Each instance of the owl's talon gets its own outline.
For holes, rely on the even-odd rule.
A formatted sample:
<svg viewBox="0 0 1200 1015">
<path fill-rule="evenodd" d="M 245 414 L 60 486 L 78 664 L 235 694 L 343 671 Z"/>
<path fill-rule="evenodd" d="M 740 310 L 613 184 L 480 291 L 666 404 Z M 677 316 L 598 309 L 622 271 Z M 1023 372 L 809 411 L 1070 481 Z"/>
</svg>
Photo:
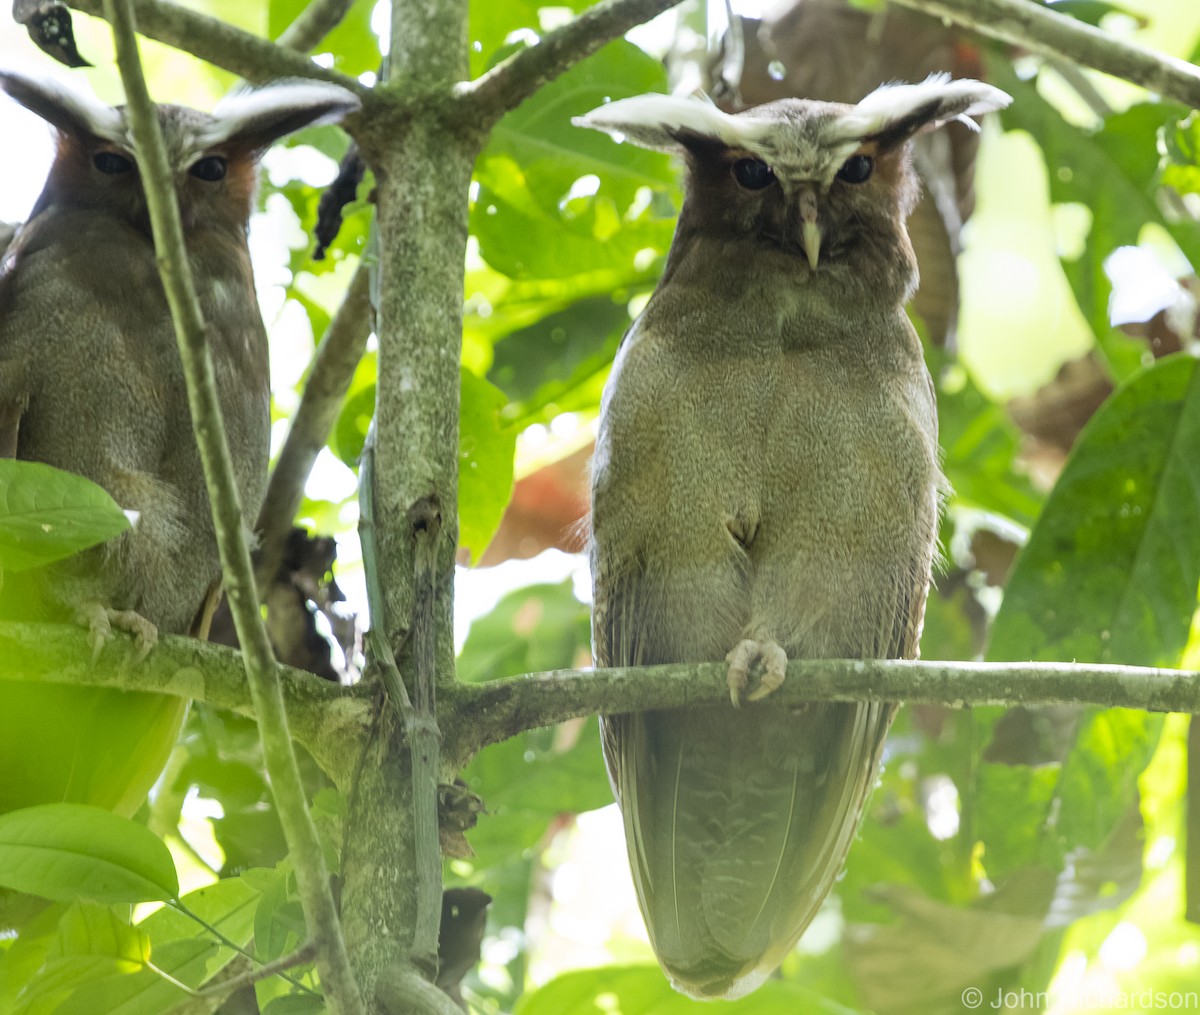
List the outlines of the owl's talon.
<svg viewBox="0 0 1200 1015">
<path fill-rule="evenodd" d="M 742 703 L 742 694 L 749 682 L 751 670 L 760 665 L 762 671 L 758 687 L 744 699 L 751 702 L 763 699 L 781 686 L 785 678 L 787 658 L 782 648 L 775 641 L 759 641 L 751 639 L 743 639 L 725 656 L 729 667 L 727 681 L 733 706 L 740 707 Z"/>
<path fill-rule="evenodd" d="M 156 645 L 158 638 L 157 626 L 135 611 L 123 611 L 105 607 L 99 604 L 89 604 L 77 610 L 77 621 L 89 629 L 88 641 L 92 651 L 92 665 L 96 663 L 108 642 L 112 640 L 114 627 L 133 635 L 137 646 L 135 662 L 139 663 L 145 660 Z"/>
</svg>

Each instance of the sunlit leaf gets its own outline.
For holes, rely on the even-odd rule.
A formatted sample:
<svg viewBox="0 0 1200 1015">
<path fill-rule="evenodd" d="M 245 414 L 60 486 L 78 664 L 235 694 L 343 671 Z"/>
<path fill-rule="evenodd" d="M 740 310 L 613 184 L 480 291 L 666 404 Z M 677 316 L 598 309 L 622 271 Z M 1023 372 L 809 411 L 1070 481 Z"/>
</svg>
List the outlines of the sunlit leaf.
<svg viewBox="0 0 1200 1015">
<path fill-rule="evenodd" d="M 1176 666 L 1186 644 L 1200 582 L 1200 455 L 1200 383 L 1194 357 L 1182 355 L 1160 361 L 1116 393 L 1087 425 L 1028 542 L 1018 558 L 992 636 L 989 657 L 994 660 L 1050 659 Z"/>
<path fill-rule="evenodd" d="M 496 531 L 512 493 L 516 431 L 503 422 L 501 412 L 509 401 L 504 393 L 487 381 L 464 369 L 461 373 L 460 434 L 458 495 L 459 499 L 459 544 L 469 550 L 473 559 L 478 561 Z"/>
<path fill-rule="evenodd" d="M 137 902 L 170 898 L 178 894 L 178 882 L 169 851 L 160 839 L 140 824 L 96 807 L 75 804 L 46 804 L 0 815 L 0 886 L 60 901 L 87 899 L 100 903 Z"/>
<path fill-rule="evenodd" d="M 130 529 L 130 520 L 105 490 L 86 478 L 39 463 L 0 457 L 0 571 L 14 572 L 50 563 L 117 536 Z"/>
</svg>

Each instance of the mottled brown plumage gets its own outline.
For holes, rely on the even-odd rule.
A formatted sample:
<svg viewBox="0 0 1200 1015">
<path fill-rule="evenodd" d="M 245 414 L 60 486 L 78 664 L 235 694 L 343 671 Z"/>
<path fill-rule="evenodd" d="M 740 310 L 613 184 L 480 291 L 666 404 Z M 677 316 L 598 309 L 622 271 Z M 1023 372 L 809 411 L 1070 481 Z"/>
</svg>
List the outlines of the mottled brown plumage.
<svg viewBox="0 0 1200 1015">
<path fill-rule="evenodd" d="M 112 620 L 153 641 L 152 626 L 170 633 L 188 632 L 220 572 L 216 542 L 172 324 L 157 270 L 146 205 L 123 113 L 46 81 L 0 71 L 0 89 L 57 128 L 57 153 L 43 192 L 0 263 L 0 454 L 42 462 L 86 476 L 107 489 L 121 507 L 139 513 L 131 533 L 55 570 L 50 597 L 89 624 L 99 640 Z M 291 84 L 233 97 L 214 116 L 178 106 L 159 106 L 159 118 L 172 162 L 193 275 L 206 325 L 243 509 L 253 521 L 264 491 L 269 443 L 269 384 L 266 337 L 256 298 L 246 237 L 259 157 L 274 140 L 309 123 L 342 115 L 359 104 L 348 91 L 323 84 Z"/>
<path fill-rule="evenodd" d="M 577 122 L 686 157 L 686 197 L 662 281 L 622 344 L 606 390 L 594 463 L 592 541 L 595 663 L 608 666 L 729 659 L 733 703 L 766 696 L 783 678 L 784 657 L 915 657 L 935 546 L 940 487 L 935 400 L 919 341 L 903 309 L 917 281 L 904 221 L 918 195 L 907 142 L 918 131 L 1006 104 L 1008 96 L 978 82 L 932 78 L 923 84 L 882 89 L 855 106 L 785 99 L 731 117 L 699 101 L 648 95 L 603 106 Z M 777 967 L 816 913 L 842 866 L 878 768 L 894 705 L 818 704 L 792 709 L 767 703 L 609 717 L 603 723 L 605 758 L 622 813 L 635 885 L 655 952 L 677 988 L 696 997 L 737 997 L 755 988 Z"/>
<path fill-rule="evenodd" d="M 91 478 L 138 518 L 131 532 L 41 572 L 5 577 L 0 615 L 10 619 L 77 620 L 89 627 L 94 649 L 100 649 L 115 625 L 135 633 L 145 653 L 161 632 L 175 634 L 202 630 L 219 584 L 221 565 L 173 327 L 158 273 L 145 200 L 124 113 L 49 81 L 0 70 L 0 89 L 56 128 L 58 150 L 42 194 L 0 258 L 0 455 L 42 462 Z M 267 344 L 253 283 L 246 233 L 260 156 L 277 138 L 311 123 L 337 118 L 359 106 L 354 95 L 333 85 L 295 82 L 229 98 L 211 115 L 176 106 L 159 106 L 158 115 L 171 162 L 191 266 L 204 319 L 243 512 L 252 522 L 264 493 L 269 445 L 269 390 Z M 6 767 L 0 810 L 55 800 L 80 801 L 132 813 L 144 798 L 174 742 L 187 703 L 177 698 L 0 681 L 0 742 Z"/>
</svg>

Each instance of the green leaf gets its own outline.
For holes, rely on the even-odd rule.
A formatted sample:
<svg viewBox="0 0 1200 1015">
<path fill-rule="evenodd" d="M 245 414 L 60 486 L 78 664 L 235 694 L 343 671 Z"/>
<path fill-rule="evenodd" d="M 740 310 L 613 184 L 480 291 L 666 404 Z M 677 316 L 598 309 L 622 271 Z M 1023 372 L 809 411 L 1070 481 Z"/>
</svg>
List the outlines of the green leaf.
<svg viewBox="0 0 1200 1015">
<path fill-rule="evenodd" d="M 608 100 L 666 88 L 662 65 L 629 43 L 617 40 L 555 81 L 506 116 L 497 126 L 475 169 L 479 190 L 471 211 L 471 227 L 486 262 L 512 278 L 563 278 L 588 272 L 619 269 L 634 277 L 642 273 L 641 262 L 667 249 L 673 232 L 673 215 L 662 215 L 641 189 L 673 189 L 675 178 L 667 156 L 628 145 L 617 145 L 604 133 L 572 126 L 571 120 Z"/>
<path fill-rule="evenodd" d="M 184 992 L 156 971 L 161 970 L 188 987 L 197 988 L 236 957 L 234 949 L 219 945 L 205 927 L 171 907 L 164 907 L 143 920 L 136 928 L 148 936 L 152 944 L 151 956 L 154 967 L 77 990 L 54 1015 L 160 1015 L 188 998 Z M 246 877 L 225 879 L 184 896 L 181 901 L 196 916 L 242 947 L 247 947 L 253 938 L 254 915 L 260 892 L 250 884 L 257 871 L 248 871 Z"/>
<path fill-rule="evenodd" d="M 313 53 L 329 53 L 334 55 L 333 68 L 354 77 L 368 71 L 378 71 L 381 58 L 378 40 L 371 28 L 371 18 L 375 5 L 374 0 L 356 0 L 333 30 L 314 48 Z M 270 38 L 274 39 L 309 6 L 309 0 L 270 0 L 268 29 Z"/>
<path fill-rule="evenodd" d="M 262 895 L 255 910 L 254 923 L 254 937 L 256 954 L 264 961 L 271 961 L 283 955 L 292 936 L 290 929 L 279 917 L 282 909 L 288 902 L 287 872 L 282 865 L 273 872 L 273 877 L 262 887 Z"/>
<path fill-rule="evenodd" d="M 506 53 L 514 47 L 507 41 L 513 33 L 522 31 L 539 33 L 541 29 L 540 8 L 548 7 L 577 12 L 589 7 L 594 0 L 563 0 L 544 4 L 536 0 L 471 0 L 469 14 L 469 32 L 471 71 L 473 78 L 495 62 L 499 52 Z"/>
<path fill-rule="evenodd" d="M 659 967 L 642 965 L 601 967 L 562 975 L 540 988 L 523 996 L 514 1009 L 514 1015 L 606 1015 L 646 1013 L 657 1015 L 685 1015 L 696 1010 L 696 1003 L 673 990 Z M 750 996 L 734 1002 L 714 1001 L 705 1004 L 703 1011 L 736 1015 L 778 1015 L 782 1012 L 802 1012 L 814 1015 L 854 1015 L 852 1010 L 821 997 L 796 984 L 777 980 L 768 980 Z"/>
<path fill-rule="evenodd" d="M 13 572 L 51 563 L 121 534 L 130 528 L 129 520 L 109 494 L 101 487 L 86 478 L 39 463 L 0 458 L 0 569 Z"/>
<path fill-rule="evenodd" d="M 1135 20 L 1143 27 L 1149 20 L 1143 15 L 1123 6 L 1111 3 L 1106 0 L 1043 0 L 1046 6 L 1056 13 L 1063 14 L 1097 27 L 1103 18 L 1110 14 L 1116 13 Z"/>
<path fill-rule="evenodd" d="M 488 375 L 515 403 L 508 408 L 516 424 L 530 422 L 544 411 L 566 410 L 564 403 L 586 388 L 597 387 L 607 375 L 621 338 L 631 322 L 626 301 L 606 295 L 581 299 L 562 311 L 551 313 L 534 324 L 511 333 L 495 343 L 493 366 Z"/>
<path fill-rule="evenodd" d="M 458 503 L 459 543 L 471 551 L 472 558 L 478 560 L 498 528 L 512 493 L 516 431 L 501 417 L 509 398 L 492 384 L 464 368 L 460 372 L 460 426 Z M 336 425 L 333 442 L 337 455 L 354 468 L 363 448 L 374 409 L 376 388 L 374 356 L 361 364 Z"/>
<path fill-rule="evenodd" d="M 102 903 L 131 903 L 172 898 L 178 894 L 178 881 L 171 856 L 163 842 L 142 825 L 102 809 L 78 804 L 47 804 L 0 815 L 0 886 L 62 902 L 86 899 Z"/>
<path fill-rule="evenodd" d="M 1160 147 L 1163 153 L 1162 172 L 1162 182 L 1172 187 L 1180 194 L 1200 193 L 1200 113 L 1194 112 L 1172 124 L 1165 124 L 1160 134 Z"/>
<path fill-rule="evenodd" d="M 114 978 L 124 979 L 146 969 L 150 954 L 149 938 L 141 931 L 131 926 L 109 907 L 75 903 L 63 915 L 59 922 L 56 938 L 48 950 L 44 964 L 28 982 L 16 1011 L 61 1010 L 60 1005 L 75 991 L 93 992 Z"/>
<path fill-rule="evenodd" d="M 461 384 L 458 502 L 459 544 L 469 550 L 473 561 L 480 558 L 497 530 L 513 491 L 513 466 L 517 432 L 502 421 L 501 412 L 509 402 L 507 396 L 492 384 L 465 369 L 461 369 Z"/>
<path fill-rule="evenodd" d="M 1086 426 L 1026 546 L 1019 555 L 994 627 L 988 656 L 992 660 L 1070 660 L 1178 667 L 1195 611 L 1200 580 L 1200 455 L 1200 379 L 1194 358 L 1179 354 L 1160 361 L 1113 395 Z"/>
<path fill-rule="evenodd" d="M 190 998 L 187 993 L 154 970 L 161 969 L 182 983 L 197 986 L 204 982 L 208 974 L 209 962 L 219 951 L 216 942 L 196 938 L 191 940 L 173 941 L 153 948 L 152 957 L 155 969 L 147 968 L 133 974 L 90 984 L 73 992 L 69 999 L 54 1011 L 54 1015 L 161 1015 Z"/>
<path fill-rule="evenodd" d="M 1002 407 L 990 401 L 960 366 L 941 367 L 942 353 L 930 349 L 931 371 L 937 379 L 938 395 L 939 439 L 943 449 L 943 467 L 951 484 L 955 501 L 997 513 L 1029 527 L 1040 510 L 1040 499 L 1027 478 L 1016 471 L 1015 464 L 1020 451 L 1021 434 Z"/>
<path fill-rule="evenodd" d="M 262 1015 L 323 1015 L 327 1010 L 321 997 L 315 994 L 303 994 L 291 993 L 272 999 L 262 1010 Z"/>
<path fill-rule="evenodd" d="M 1039 93 L 1035 83 L 1020 80 L 1005 61 L 993 61 L 994 83 L 1013 94 L 1014 103 L 1002 114 L 1006 128 L 1027 130 L 1042 148 L 1049 168 L 1050 199 L 1056 203 L 1080 203 L 1091 211 L 1092 224 L 1082 256 L 1063 265 L 1082 312 L 1090 324 L 1114 377 L 1124 381 L 1141 367 L 1146 345 L 1129 338 L 1110 326 L 1108 308 L 1112 287 L 1103 264 L 1115 248 L 1137 243 L 1143 226 L 1153 222 L 1168 232 L 1194 267 L 1200 263 L 1200 226 L 1194 221 L 1177 221 L 1164 217 L 1158 201 L 1159 161 L 1156 139 L 1163 124 L 1176 122 L 1183 109 L 1170 104 L 1141 104 L 1109 117 L 1099 131 L 1089 132 L 1067 122 Z"/>
</svg>

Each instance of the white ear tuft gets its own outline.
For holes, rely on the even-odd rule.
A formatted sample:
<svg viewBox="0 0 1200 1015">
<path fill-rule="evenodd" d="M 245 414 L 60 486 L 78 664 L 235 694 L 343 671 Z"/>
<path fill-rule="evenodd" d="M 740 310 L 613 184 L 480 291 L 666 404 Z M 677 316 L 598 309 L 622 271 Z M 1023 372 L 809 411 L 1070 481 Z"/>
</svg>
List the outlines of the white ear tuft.
<svg viewBox="0 0 1200 1015">
<path fill-rule="evenodd" d="M 840 135 L 846 138 L 867 138 L 894 130 L 905 137 L 958 120 L 977 130 L 978 126 L 968 117 L 1007 107 L 1013 101 L 1008 94 L 990 85 L 971 79 L 952 80 L 948 74 L 937 73 L 918 84 L 887 84 L 875 90 L 854 106 L 853 111 L 839 118 L 837 128 Z"/>
<path fill-rule="evenodd" d="M 771 123 L 728 115 L 711 103 L 701 99 L 659 94 L 646 94 L 606 104 L 571 120 L 574 125 L 608 132 L 618 140 L 626 140 L 643 147 L 675 153 L 683 148 L 679 134 L 690 133 L 711 138 L 732 147 L 741 147 L 761 139 L 770 129 Z"/>
<path fill-rule="evenodd" d="M 350 91 L 335 84 L 315 81 L 288 81 L 245 92 L 236 92 L 222 99 L 214 110 L 212 123 L 204 127 L 202 143 L 209 146 L 234 139 L 251 147 L 264 149 L 281 137 L 307 126 L 334 122 L 360 108 L 360 99 Z"/>
<path fill-rule="evenodd" d="M 129 143 L 122 115 L 119 111 L 100 102 L 91 95 L 75 91 L 61 82 L 48 77 L 11 70 L 0 70 L 0 88 L 17 102 L 48 122 L 62 133 L 76 136 L 89 135 L 125 146 Z"/>
</svg>

